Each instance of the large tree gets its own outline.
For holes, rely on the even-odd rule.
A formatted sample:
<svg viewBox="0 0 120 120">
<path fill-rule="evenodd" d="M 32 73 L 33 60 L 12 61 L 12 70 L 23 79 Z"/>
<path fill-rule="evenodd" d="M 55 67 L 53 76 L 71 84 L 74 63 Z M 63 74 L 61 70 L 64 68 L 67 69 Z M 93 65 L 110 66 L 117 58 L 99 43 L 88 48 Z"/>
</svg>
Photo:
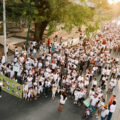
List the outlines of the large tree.
<svg viewBox="0 0 120 120">
<path fill-rule="evenodd" d="M 95 10 L 90 8 L 87 6 L 81 6 L 72 2 L 68 0 L 6 0 L 7 16 L 8 20 L 15 21 L 13 22 L 18 22 L 22 20 L 25 21 L 27 21 L 28 24 L 30 24 L 34 25 L 35 30 L 34 35 L 34 40 L 38 41 L 42 41 L 44 32 L 47 27 L 48 29 L 48 35 L 49 35 L 56 30 L 56 26 L 60 24 L 62 24 L 63 28 L 69 31 L 75 26 L 79 27 L 79 28 L 83 25 L 89 26 L 88 27 L 87 32 L 91 32 L 95 29 L 92 29 L 96 26 L 92 26 L 88 24 L 89 22 L 87 21 L 93 21 L 94 19 Z M 0 6 L 1 9 L 3 7 L 1 6 Z"/>
</svg>

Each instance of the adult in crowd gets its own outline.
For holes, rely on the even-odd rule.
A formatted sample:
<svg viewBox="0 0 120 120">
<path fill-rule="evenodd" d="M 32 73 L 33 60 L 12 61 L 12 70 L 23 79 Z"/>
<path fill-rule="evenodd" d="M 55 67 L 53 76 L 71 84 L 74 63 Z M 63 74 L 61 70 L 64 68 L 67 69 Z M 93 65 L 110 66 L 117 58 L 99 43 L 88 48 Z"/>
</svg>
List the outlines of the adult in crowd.
<svg viewBox="0 0 120 120">
<path fill-rule="evenodd" d="M 105 120 L 107 117 L 109 113 L 108 107 L 107 103 L 104 107 L 104 109 L 101 113 L 101 120 Z"/>
<path fill-rule="evenodd" d="M 63 107 L 65 104 L 67 100 L 67 96 L 66 93 L 61 93 L 60 98 L 60 103 L 58 109 L 58 110 L 62 112 L 63 108 Z"/>
<path fill-rule="evenodd" d="M 111 120 L 112 116 L 112 115 L 115 111 L 116 105 L 116 101 L 113 101 L 113 102 L 109 109 L 109 112 L 107 120 Z"/>
</svg>

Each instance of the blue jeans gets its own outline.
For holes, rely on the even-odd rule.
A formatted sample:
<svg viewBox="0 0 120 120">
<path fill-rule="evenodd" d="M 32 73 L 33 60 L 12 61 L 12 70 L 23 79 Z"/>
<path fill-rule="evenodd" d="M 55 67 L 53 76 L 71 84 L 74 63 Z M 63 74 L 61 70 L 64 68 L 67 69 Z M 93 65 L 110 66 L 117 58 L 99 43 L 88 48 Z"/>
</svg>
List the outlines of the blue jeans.
<svg viewBox="0 0 120 120">
<path fill-rule="evenodd" d="M 33 53 L 33 57 L 36 58 L 36 53 Z"/>
<path fill-rule="evenodd" d="M 112 112 L 109 112 L 109 114 L 107 120 L 111 120 L 112 116 Z"/>
<path fill-rule="evenodd" d="M 89 106 L 91 114 L 93 112 L 95 112 L 95 107 L 91 105 Z"/>
<path fill-rule="evenodd" d="M 108 104 L 108 107 L 110 110 L 110 106 L 112 105 Z"/>
<path fill-rule="evenodd" d="M 105 118 L 101 116 L 101 120 L 105 120 Z"/>
</svg>

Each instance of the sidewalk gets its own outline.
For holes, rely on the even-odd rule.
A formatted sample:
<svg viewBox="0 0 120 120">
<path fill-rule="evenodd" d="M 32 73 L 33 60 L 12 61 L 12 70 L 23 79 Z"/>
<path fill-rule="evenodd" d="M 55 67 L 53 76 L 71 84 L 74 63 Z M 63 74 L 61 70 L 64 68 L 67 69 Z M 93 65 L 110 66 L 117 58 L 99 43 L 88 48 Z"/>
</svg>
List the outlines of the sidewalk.
<svg viewBox="0 0 120 120">
<path fill-rule="evenodd" d="M 8 48 L 13 51 L 14 51 L 16 44 L 17 44 L 27 41 L 25 39 L 15 38 L 16 37 L 12 37 L 7 39 Z M 0 36 L 0 44 L 4 45 L 3 36 Z"/>
</svg>

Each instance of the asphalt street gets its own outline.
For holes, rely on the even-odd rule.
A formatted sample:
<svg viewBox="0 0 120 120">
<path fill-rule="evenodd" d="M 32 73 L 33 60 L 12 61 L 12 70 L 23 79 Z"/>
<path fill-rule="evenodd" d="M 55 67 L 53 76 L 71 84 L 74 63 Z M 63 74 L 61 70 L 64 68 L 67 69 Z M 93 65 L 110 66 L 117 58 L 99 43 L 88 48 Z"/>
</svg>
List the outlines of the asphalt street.
<svg viewBox="0 0 120 120">
<path fill-rule="evenodd" d="M 58 112 L 57 107 L 58 109 L 59 101 L 59 97 L 56 98 L 55 101 L 52 101 L 49 96 L 49 98 L 44 98 L 46 97 L 42 96 L 36 101 L 31 101 L 31 102 L 20 99 L 19 99 L 4 92 L 2 94 L 2 98 L 0 98 L 0 120 L 85 120 L 83 117 L 85 109 L 85 106 L 83 105 L 79 107 L 73 104 L 73 99 L 69 97 L 64 107 L 62 112 Z M 114 114 L 112 120 L 120 120 L 120 101 L 116 100 L 118 101 L 117 104 L 116 112 Z M 115 88 L 115 93 L 120 93 L 120 88 L 118 85 L 116 89 Z M 95 117 L 95 116 L 91 117 L 90 116 L 89 120 L 97 120 Z M 120 97 L 118 94 L 117 94 L 118 95 L 117 98 L 118 100 Z M 120 82 L 119 83 L 120 85 Z"/>
<path fill-rule="evenodd" d="M 73 100 L 70 98 L 69 97 L 63 109 L 63 112 L 58 112 L 57 107 L 58 109 L 59 101 L 59 97 L 57 97 L 55 101 L 50 100 L 50 98 L 44 98 L 44 96 L 42 96 L 36 101 L 32 101 L 30 102 L 22 100 L 8 94 L 3 92 L 2 95 L 3 95 L 1 99 L 0 100 L 0 120 L 82 120 L 82 117 L 85 110 L 85 107 L 83 106 L 79 107 L 73 104 Z"/>
</svg>

